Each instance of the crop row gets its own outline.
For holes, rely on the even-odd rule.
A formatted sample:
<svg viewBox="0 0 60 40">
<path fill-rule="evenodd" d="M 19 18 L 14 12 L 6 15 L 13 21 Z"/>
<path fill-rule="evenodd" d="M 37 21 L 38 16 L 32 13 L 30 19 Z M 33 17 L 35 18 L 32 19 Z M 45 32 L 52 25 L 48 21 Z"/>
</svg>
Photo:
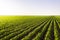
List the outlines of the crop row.
<svg viewBox="0 0 60 40">
<path fill-rule="evenodd" d="M 36 17 L 37 16 L 33 17 L 21 17 L 23 18 L 19 17 L 17 18 L 16 16 L 16 20 L 14 17 L 14 20 L 10 19 L 12 20 L 7 20 L 3 19 L 5 20 L 0 20 L 1 21 L 0 24 L 0 40 L 60 40 L 60 30 L 59 32 L 60 28 L 59 17 L 53 16 L 40 16 Z M 20 18 L 21 18 L 21 19 L 20 20 Z"/>
</svg>

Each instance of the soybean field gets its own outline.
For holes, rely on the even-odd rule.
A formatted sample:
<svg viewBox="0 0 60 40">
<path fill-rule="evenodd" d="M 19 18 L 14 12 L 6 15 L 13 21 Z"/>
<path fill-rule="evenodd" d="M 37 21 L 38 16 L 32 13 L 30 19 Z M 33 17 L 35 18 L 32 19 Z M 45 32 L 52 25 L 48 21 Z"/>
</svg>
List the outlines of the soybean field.
<svg viewBox="0 0 60 40">
<path fill-rule="evenodd" d="M 60 16 L 0 16 L 0 40 L 60 40 Z"/>
</svg>

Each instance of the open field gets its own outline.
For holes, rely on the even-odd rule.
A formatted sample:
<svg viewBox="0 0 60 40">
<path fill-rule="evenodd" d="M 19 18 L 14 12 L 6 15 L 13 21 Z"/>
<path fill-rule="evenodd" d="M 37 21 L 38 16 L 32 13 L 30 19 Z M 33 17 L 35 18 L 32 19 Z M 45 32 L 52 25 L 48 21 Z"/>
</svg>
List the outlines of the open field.
<svg viewBox="0 0 60 40">
<path fill-rule="evenodd" d="M 0 16 L 0 40 L 60 40 L 60 16 Z"/>
</svg>

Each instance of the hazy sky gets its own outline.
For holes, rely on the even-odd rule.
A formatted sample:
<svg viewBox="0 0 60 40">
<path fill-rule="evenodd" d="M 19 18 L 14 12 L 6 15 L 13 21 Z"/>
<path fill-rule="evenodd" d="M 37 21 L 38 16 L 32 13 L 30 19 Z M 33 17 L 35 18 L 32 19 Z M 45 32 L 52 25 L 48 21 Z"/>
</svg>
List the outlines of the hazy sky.
<svg viewBox="0 0 60 40">
<path fill-rule="evenodd" d="M 18 14 L 23 15 L 57 15 L 55 14 L 60 15 L 60 0 L 0 0 L 0 15 L 20 15 Z"/>
</svg>

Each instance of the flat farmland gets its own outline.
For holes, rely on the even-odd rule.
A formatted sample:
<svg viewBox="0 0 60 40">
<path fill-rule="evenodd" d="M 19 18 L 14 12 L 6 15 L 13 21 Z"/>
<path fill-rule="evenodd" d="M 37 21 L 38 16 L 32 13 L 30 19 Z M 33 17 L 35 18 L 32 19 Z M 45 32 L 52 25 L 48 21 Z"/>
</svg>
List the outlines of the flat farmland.
<svg viewBox="0 0 60 40">
<path fill-rule="evenodd" d="M 0 16 L 0 40 L 60 40 L 60 16 Z"/>
</svg>

